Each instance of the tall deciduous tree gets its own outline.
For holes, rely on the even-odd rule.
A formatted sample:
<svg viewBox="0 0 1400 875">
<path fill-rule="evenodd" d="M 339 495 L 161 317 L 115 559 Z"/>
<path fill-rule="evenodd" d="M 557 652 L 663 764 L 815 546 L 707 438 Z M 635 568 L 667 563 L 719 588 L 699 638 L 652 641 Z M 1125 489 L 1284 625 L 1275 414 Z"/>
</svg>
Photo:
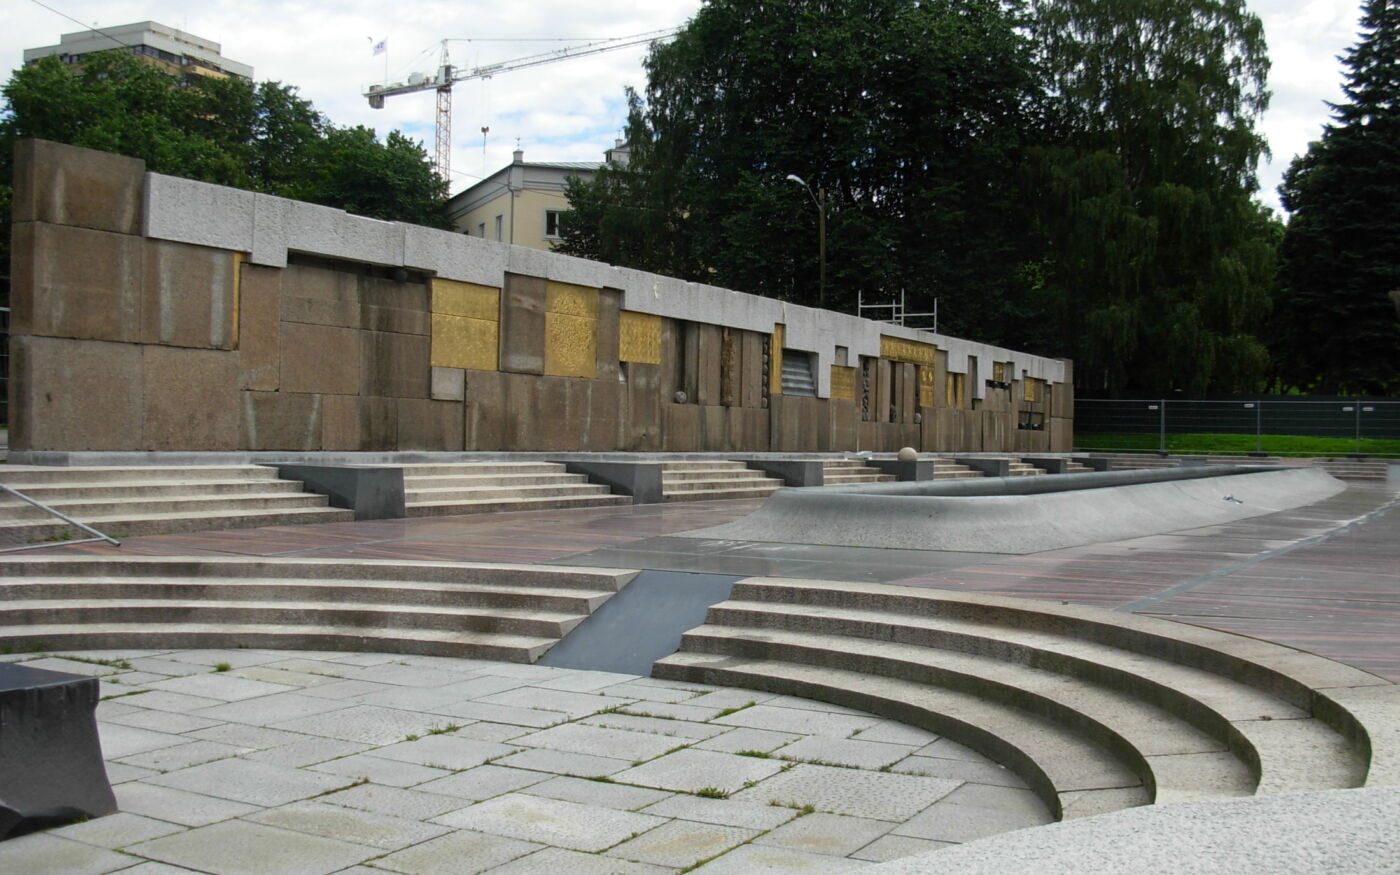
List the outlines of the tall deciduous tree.
<svg viewBox="0 0 1400 875">
<path fill-rule="evenodd" d="M 1037 89 L 1016 0 L 761 0 L 708 0 L 674 42 L 651 50 L 644 100 L 633 94 L 629 126 L 630 162 L 569 189 L 574 212 L 565 226 L 563 251 L 809 304 L 818 303 L 818 208 L 813 195 L 824 201 L 827 214 L 827 305 L 853 311 L 858 292 L 884 301 L 906 289 L 911 310 L 922 310 L 938 296 L 943 327 L 996 341 L 1008 333 L 1007 292 L 1022 282 L 1016 171 Z M 807 181 L 813 194 L 785 178 L 791 173 Z"/>
<path fill-rule="evenodd" d="M 1272 221 L 1252 199 L 1257 161 L 1267 147 L 1253 126 L 1269 101 L 1265 81 L 1269 66 L 1262 27 L 1241 0 L 1041 0 L 1036 4 L 1034 31 L 1049 95 L 1047 138 L 1028 166 L 1047 254 L 1041 270 L 1060 338 L 1076 361 L 1077 383 L 1086 390 L 1111 393 L 1183 391 L 1189 393 L 1245 388 L 1265 373 L 1269 355 L 1256 334 L 1268 310 L 1275 275 Z"/>
<path fill-rule="evenodd" d="M 1400 5 L 1392 0 L 1371 0 L 1362 7 L 1361 38 L 1343 57 L 1345 102 L 1332 105 L 1332 121 L 1304 155 L 1294 159 L 1279 190 L 1290 217 L 1282 248 L 1285 286 L 1280 305 L 1282 330 L 1277 351 L 1285 380 L 1326 393 L 1400 394 L 1400 321 L 1394 296 L 1400 296 Z"/>
</svg>

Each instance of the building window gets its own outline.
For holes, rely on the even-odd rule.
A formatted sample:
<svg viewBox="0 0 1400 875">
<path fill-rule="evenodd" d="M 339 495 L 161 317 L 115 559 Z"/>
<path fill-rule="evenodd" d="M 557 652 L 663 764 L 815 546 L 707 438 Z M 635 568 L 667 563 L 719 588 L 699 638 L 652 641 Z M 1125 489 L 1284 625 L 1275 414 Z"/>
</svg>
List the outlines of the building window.
<svg viewBox="0 0 1400 875">
<path fill-rule="evenodd" d="M 495 218 L 494 222 L 495 234 L 495 240 L 499 242 L 503 242 L 503 214 L 498 214 Z"/>
<path fill-rule="evenodd" d="M 567 211 L 563 210 L 547 209 L 545 212 L 545 237 L 550 238 L 560 238 L 562 235 L 561 224 L 563 220 L 563 216 Z"/>
<path fill-rule="evenodd" d="M 478 223 L 478 234 L 482 239 L 486 239 L 486 224 L 484 221 Z"/>
</svg>

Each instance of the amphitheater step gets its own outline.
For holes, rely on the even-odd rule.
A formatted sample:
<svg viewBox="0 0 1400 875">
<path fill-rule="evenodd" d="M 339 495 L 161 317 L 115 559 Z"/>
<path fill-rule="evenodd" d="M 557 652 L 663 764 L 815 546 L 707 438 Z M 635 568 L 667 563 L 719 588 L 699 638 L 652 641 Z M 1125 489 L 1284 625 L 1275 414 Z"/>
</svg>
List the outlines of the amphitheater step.
<svg viewBox="0 0 1400 875">
<path fill-rule="evenodd" d="M 767 476 L 761 471 L 749 468 L 743 462 L 719 460 L 684 460 L 662 462 L 662 487 L 663 501 L 729 500 L 766 497 L 784 485 L 781 479 Z"/>
<path fill-rule="evenodd" d="M 608 487 L 589 483 L 585 475 L 569 473 L 561 463 L 502 463 L 418 464 L 404 466 L 406 513 L 411 517 L 622 505 L 631 503 L 630 497 L 611 494 Z"/>
<path fill-rule="evenodd" d="M 117 515 L 88 517 L 80 521 L 106 534 L 121 538 L 143 535 L 170 534 L 204 531 L 354 521 L 354 511 L 321 507 L 251 510 L 239 512 L 153 513 L 136 516 Z M 52 522 L 22 520 L 0 522 L 0 544 L 19 544 L 86 536 L 71 526 L 56 519 Z"/>
<path fill-rule="evenodd" d="M 1281 646 L 1157 619 L 1024 600 L 868 584 L 750 578 L 734 584 L 729 601 L 711 606 L 705 625 L 686 633 L 680 652 L 656 663 L 657 676 L 740 683 L 820 699 L 869 710 L 943 733 L 1015 769 L 1049 803 L 1084 813 L 1129 799 L 1160 802 L 1400 783 L 1400 687 L 1355 669 Z M 1105 795 L 1091 807 L 1070 806 L 1061 782 L 1035 780 L 1055 773 L 1034 752 L 967 718 L 968 710 L 927 713 L 909 704 L 873 698 L 869 684 L 877 679 L 928 692 L 928 706 L 964 708 L 956 699 L 936 700 L 940 696 L 967 696 L 1024 713 L 1111 755 L 1145 788 L 1122 798 Z"/>
<path fill-rule="evenodd" d="M 1322 469 L 1332 476 L 1343 480 L 1372 481 L 1382 482 L 1387 480 L 1389 471 L 1390 463 L 1382 460 L 1338 459 L 1315 459 L 1313 465 Z"/>
<path fill-rule="evenodd" d="M 602 569 L 420 562 L 348 562 L 333 560 L 282 560 L 30 557 L 0 560 L 0 636 L 12 649 L 65 648 L 252 646 L 306 649 L 364 649 L 533 662 L 626 584 L 635 573 Z"/>
<path fill-rule="evenodd" d="M 984 476 L 983 472 L 949 459 L 937 458 L 933 460 L 934 466 L 933 479 L 937 480 L 956 479 L 967 479 L 980 478 Z"/>
<path fill-rule="evenodd" d="M 834 485 L 856 483 L 891 482 L 898 480 L 895 475 L 887 474 L 877 467 L 868 466 L 857 460 L 823 461 L 823 485 Z"/>
</svg>

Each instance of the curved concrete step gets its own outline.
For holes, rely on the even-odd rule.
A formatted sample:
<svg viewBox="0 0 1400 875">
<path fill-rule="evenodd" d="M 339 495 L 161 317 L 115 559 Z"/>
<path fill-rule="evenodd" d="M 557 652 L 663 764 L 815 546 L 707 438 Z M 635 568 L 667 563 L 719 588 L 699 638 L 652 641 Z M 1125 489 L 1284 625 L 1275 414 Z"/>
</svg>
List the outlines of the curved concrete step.
<svg viewBox="0 0 1400 875">
<path fill-rule="evenodd" d="M 137 516 L 116 515 L 87 517 L 81 521 L 108 534 L 123 537 L 153 534 L 163 534 L 315 523 L 348 522 L 354 519 L 354 511 L 321 507 L 312 507 L 252 510 L 233 512 L 172 513 L 156 513 Z M 69 535 L 80 538 L 75 528 L 55 519 L 52 523 L 37 521 L 0 521 L 0 543 L 25 543 Z"/>
<path fill-rule="evenodd" d="M 22 491 L 26 485 L 78 483 L 105 483 L 204 480 L 278 480 L 275 467 L 254 465 L 202 466 L 15 466 L 7 465 L 0 468 L 0 481 Z"/>
<path fill-rule="evenodd" d="M 911 681 L 834 668 L 681 651 L 656 662 L 654 676 L 674 680 L 736 686 L 816 699 L 872 712 L 935 732 L 977 750 L 1009 768 L 1033 788 L 1058 819 L 1070 801 L 1082 801 L 1085 796 L 1100 797 L 1092 807 L 1095 812 L 1144 803 L 1149 798 L 1138 777 L 1129 766 L 1086 739 L 1030 712 L 967 693 Z"/>
<path fill-rule="evenodd" d="M 245 478 L 224 480 L 120 481 L 107 481 L 39 484 L 14 487 L 36 500 L 49 504 L 62 500 L 85 499 L 114 499 L 132 496 L 155 498 L 166 496 L 197 497 L 252 494 L 301 493 L 304 486 L 300 481 Z M 17 504 L 19 500 L 5 494 L 0 494 L 0 505 Z"/>
<path fill-rule="evenodd" d="M 299 492 L 259 493 L 200 496 L 185 495 L 149 498 L 145 496 L 101 499 L 66 499 L 49 502 L 51 507 L 71 517 L 85 521 L 122 516 L 132 517 L 162 514 L 190 514 L 247 511 L 269 509 L 277 510 L 304 507 L 327 507 L 326 496 Z M 2 511 L 8 520 L 52 519 L 51 515 L 39 508 L 26 504 L 6 505 Z"/>
</svg>

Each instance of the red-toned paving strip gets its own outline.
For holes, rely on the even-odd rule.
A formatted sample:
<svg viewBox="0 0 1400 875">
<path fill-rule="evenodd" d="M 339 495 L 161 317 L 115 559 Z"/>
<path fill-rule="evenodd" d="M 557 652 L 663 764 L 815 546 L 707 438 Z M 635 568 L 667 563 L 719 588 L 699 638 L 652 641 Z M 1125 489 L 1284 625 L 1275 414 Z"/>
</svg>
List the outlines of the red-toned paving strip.
<svg viewBox="0 0 1400 875">
<path fill-rule="evenodd" d="M 976 591 L 1125 609 L 1271 640 L 1342 661 L 1400 682 L 1400 496 L 1382 485 L 1356 484 L 1325 502 L 1228 524 L 1142 538 L 997 559 L 894 581 L 900 585 Z M 132 538 L 119 549 L 103 545 L 77 545 L 36 552 L 168 555 L 237 555 L 507 562 L 539 562 L 727 522 L 751 512 L 761 499 L 559 510 L 258 529 Z"/>
</svg>

